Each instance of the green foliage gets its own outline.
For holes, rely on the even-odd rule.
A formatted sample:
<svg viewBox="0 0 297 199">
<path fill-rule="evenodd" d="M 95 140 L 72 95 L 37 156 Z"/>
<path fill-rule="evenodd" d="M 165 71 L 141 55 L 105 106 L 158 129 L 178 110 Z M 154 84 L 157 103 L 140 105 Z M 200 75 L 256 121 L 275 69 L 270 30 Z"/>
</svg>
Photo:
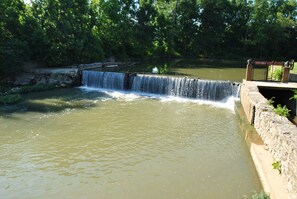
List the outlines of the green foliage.
<svg viewBox="0 0 297 199">
<path fill-rule="evenodd" d="M 263 191 L 259 192 L 261 193 L 256 193 L 256 192 L 253 194 L 251 199 L 270 199 L 269 195 L 268 195 Z"/>
<path fill-rule="evenodd" d="M 0 105 L 6 105 L 15 104 L 21 101 L 22 99 L 20 95 L 18 94 L 8 94 L 6 95 L 0 95 Z"/>
<path fill-rule="evenodd" d="M 289 100 L 297 100 L 297 89 L 291 91 L 293 91 L 293 95 L 290 99 L 289 97 Z"/>
<path fill-rule="evenodd" d="M 283 68 L 277 68 L 273 71 L 272 76 L 272 78 L 277 81 L 281 81 L 282 77 L 282 72 L 283 74 L 282 69 Z"/>
<path fill-rule="evenodd" d="M 27 38 L 30 42 L 30 48 L 37 50 L 32 51 L 32 56 L 38 61 L 51 66 L 68 65 L 77 63 L 92 62 L 103 58 L 103 52 L 100 39 L 96 34 L 96 30 L 94 26 L 95 21 L 90 19 L 95 18 L 94 13 L 89 5 L 88 0 L 82 0 L 78 1 L 70 0 L 47 0 L 43 1 L 33 1 L 32 6 L 29 7 L 29 12 L 26 21 L 28 25 L 27 27 L 27 31 L 33 31 Z M 32 33 L 35 36 L 31 38 Z"/>
<path fill-rule="evenodd" d="M 273 107 L 275 100 L 274 102 L 275 97 L 271 97 L 273 98 L 270 98 L 267 102 L 268 105 L 272 105 Z"/>
<path fill-rule="evenodd" d="M 22 33 L 24 26 L 22 19 L 24 16 L 25 8 L 24 3 L 20 0 L 13 0 L 15 1 L 7 0 L 1 0 L 0 3 L 0 79 L 9 76 L 13 76 L 19 72 L 22 68 L 22 64 L 25 60 L 27 55 L 28 50 L 26 41 L 23 42 Z"/>
<path fill-rule="evenodd" d="M 272 163 L 273 169 L 280 171 L 279 172 L 280 175 L 281 173 L 281 165 L 280 161 L 274 161 L 276 162 Z"/>
<path fill-rule="evenodd" d="M 297 4 L 296 0 L 288 1 L 283 0 L 273 1 L 259 0 L 255 1 L 233 0 L 143 0 L 136 1 L 116 0 L 32 0 L 30 4 L 24 4 L 24 0 L 0 0 L 0 73 L 2 77 L 13 76 L 22 70 L 22 66 L 25 61 L 40 63 L 49 66 L 59 66 L 99 61 L 105 58 L 114 57 L 121 59 L 126 59 L 153 56 L 165 57 L 194 56 L 214 56 L 225 57 L 229 56 L 263 58 L 292 58 L 296 57 L 297 44 L 296 40 L 297 34 Z M 279 73 L 275 75 L 279 80 Z"/>
<path fill-rule="evenodd" d="M 168 68 L 166 64 L 162 67 L 160 67 L 159 72 L 159 74 L 167 74 L 168 72 Z"/>
<path fill-rule="evenodd" d="M 291 109 L 290 111 L 286 106 L 285 104 L 283 107 L 282 107 L 279 103 L 275 109 L 274 109 L 277 114 L 281 116 L 287 117 L 287 119 L 290 115 L 290 113 Z"/>
</svg>

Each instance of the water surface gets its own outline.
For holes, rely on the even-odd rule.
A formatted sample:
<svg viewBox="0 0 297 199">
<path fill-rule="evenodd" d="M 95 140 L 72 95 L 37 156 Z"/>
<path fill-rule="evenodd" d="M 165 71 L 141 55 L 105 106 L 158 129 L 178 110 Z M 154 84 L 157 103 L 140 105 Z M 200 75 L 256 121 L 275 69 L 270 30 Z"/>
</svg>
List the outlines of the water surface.
<svg viewBox="0 0 297 199">
<path fill-rule="evenodd" d="M 236 82 L 241 82 L 245 78 L 246 70 L 246 65 L 247 61 L 243 60 L 235 61 L 231 60 L 201 59 L 165 59 L 161 60 L 159 59 L 153 60 L 143 61 L 131 68 L 128 68 L 128 71 L 133 72 L 138 72 L 152 73 L 152 68 L 157 67 L 160 71 L 165 68 L 167 70 L 166 74 L 173 75 L 185 76 L 203 79 L 216 80 L 228 80 Z M 261 67 L 254 70 L 254 80 L 263 80 L 265 75 L 265 68 Z"/>
<path fill-rule="evenodd" d="M 10 112 L 1 112 L 0 121 L 0 198 L 151 198 L 192 198 L 219 199 L 241 198 L 245 195 L 250 196 L 254 190 L 258 191 L 262 188 L 240 129 L 236 115 L 232 112 L 232 103 L 228 104 L 213 103 L 167 97 L 153 96 L 149 97 L 128 93 L 90 91 L 76 88 L 74 89 L 63 89 L 27 95 L 27 101 L 15 110 Z"/>
</svg>

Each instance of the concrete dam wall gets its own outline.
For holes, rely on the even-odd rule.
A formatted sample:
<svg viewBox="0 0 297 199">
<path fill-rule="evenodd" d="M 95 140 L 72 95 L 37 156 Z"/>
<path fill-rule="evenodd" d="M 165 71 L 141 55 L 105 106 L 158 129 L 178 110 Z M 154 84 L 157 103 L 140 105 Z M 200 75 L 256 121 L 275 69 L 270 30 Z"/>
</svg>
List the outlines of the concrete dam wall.
<svg viewBox="0 0 297 199">
<path fill-rule="evenodd" d="M 267 148 L 274 159 L 280 163 L 280 170 L 284 183 L 292 198 L 297 198 L 297 129 L 295 125 L 290 122 L 286 117 L 280 116 L 276 114 L 273 107 L 267 103 L 267 99 L 262 96 L 258 89 L 257 85 L 250 81 L 243 81 L 241 88 L 240 96 L 242 105 L 245 113 L 250 124 L 253 124 L 256 130 L 262 139 Z"/>
</svg>

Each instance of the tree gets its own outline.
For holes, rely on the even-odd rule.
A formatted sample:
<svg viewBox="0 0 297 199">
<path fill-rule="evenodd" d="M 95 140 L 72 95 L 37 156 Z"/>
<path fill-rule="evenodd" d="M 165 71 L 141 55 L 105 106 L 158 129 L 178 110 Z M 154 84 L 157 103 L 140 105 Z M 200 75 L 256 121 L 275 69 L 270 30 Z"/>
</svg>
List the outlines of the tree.
<svg viewBox="0 0 297 199">
<path fill-rule="evenodd" d="M 22 64 L 26 58 L 27 43 L 22 40 L 23 23 L 23 19 L 25 10 L 25 4 L 20 0 L 13 0 L 15 1 L 7 0 L 1 0 L 0 3 L 0 75 L 4 77 L 14 75 L 18 73 L 22 68 Z"/>
<path fill-rule="evenodd" d="M 115 57 L 121 59 L 154 56 L 164 57 L 169 56 L 240 56 L 248 56 L 274 59 L 285 58 L 296 58 L 297 38 L 297 0 L 32 0 L 30 4 L 24 4 L 23 0 L 0 0 L 0 71 L 2 76 L 17 74 L 22 68 L 24 61 L 37 62 L 49 66 L 57 66 L 92 62 L 111 57 Z"/>
<path fill-rule="evenodd" d="M 200 43 L 202 47 L 202 54 L 206 56 L 222 55 L 224 47 L 224 42 L 226 25 L 225 21 L 227 17 L 227 9 L 230 3 L 226 0 L 201 0 L 200 5 L 200 30 L 201 38 Z"/>
<path fill-rule="evenodd" d="M 175 49 L 183 55 L 189 55 L 193 56 L 198 55 L 200 47 L 199 40 L 200 35 L 199 32 L 199 25 L 200 23 L 198 10 L 200 9 L 196 1 L 197 0 L 183 0 L 181 1 L 180 1 L 177 7 L 176 14 L 176 20 L 175 18 L 177 29 L 177 36 L 175 42 Z"/>
<path fill-rule="evenodd" d="M 100 19 L 97 24 L 99 34 L 102 40 L 103 46 L 107 57 L 116 56 L 122 58 L 133 56 L 138 53 L 135 50 L 135 26 L 136 22 L 135 15 L 136 5 L 134 1 L 130 0 L 109 0 L 105 1 L 100 1 L 96 3 L 97 11 L 100 12 Z"/>
<path fill-rule="evenodd" d="M 139 52 L 139 56 L 143 56 L 152 55 L 154 54 L 153 47 L 153 43 L 155 38 L 156 26 L 155 21 L 157 16 L 157 12 L 153 4 L 155 0 L 139 0 L 138 3 L 139 8 L 136 11 L 135 37 L 135 41 L 137 52 Z"/>
<path fill-rule="evenodd" d="M 31 10 L 31 23 L 27 24 L 33 28 L 33 37 L 30 43 L 38 46 L 31 46 L 34 48 L 47 48 L 47 50 L 42 50 L 40 56 L 36 51 L 32 58 L 36 58 L 45 63 L 51 66 L 65 65 L 100 60 L 103 56 L 103 54 L 100 42 L 100 38 L 96 37 L 93 33 L 93 24 L 89 22 L 91 18 L 88 0 L 37 0 L 32 3 Z"/>
<path fill-rule="evenodd" d="M 224 46 L 225 51 L 228 52 L 228 56 L 236 56 L 241 53 L 241 56 L 247 56 L 246 46 L 247 44 L 248 35 L 250 30 L 249 25 L 251 16 L 252 8 L 252 3 L 251 1 L 241 0 L 232 0 L 229 5 L 227 9 L 225 33 Z"/>
</svg>

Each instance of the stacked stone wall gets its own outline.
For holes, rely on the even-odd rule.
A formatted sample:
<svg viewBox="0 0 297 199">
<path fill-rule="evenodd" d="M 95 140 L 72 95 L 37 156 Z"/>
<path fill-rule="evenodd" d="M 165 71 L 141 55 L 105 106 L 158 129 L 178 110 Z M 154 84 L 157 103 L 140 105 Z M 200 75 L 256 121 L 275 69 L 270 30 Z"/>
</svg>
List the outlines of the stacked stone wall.
<svg viewBox="0 0 297 199">
<path fill-rule="evenodd" d="M 80 79 L 79 70 L 75 68 L 61 68 L 59 69 L 35 69 L 24 73 L 19 75 L 14 82 L 14 85 L 19 86 L 23 85 L 36 84 L 54 84 L 58 86 L 59 87 L 65 87 L 69 86 L 78 85 L 80 84 Z"/>
<path fill-rule="evenodd" d="M 277 115 L 274 110 L 272 106 L 267 104 L 267 99 L 262 96 L 258 90 L 257 86 L 252 82 L 244 81 L 241 88 L 241 102 L 244 110 L 249 122 L 253 125 L 267 147 L 269 151 L 275 160 L 280 162 L 281 168 L 281 175 L 284 181 L 286 187 L 291 194 L 292 198 L 297 198 L 297 127 L 293 124 L 286 118 L 282 116 Z"/>
</svg>

